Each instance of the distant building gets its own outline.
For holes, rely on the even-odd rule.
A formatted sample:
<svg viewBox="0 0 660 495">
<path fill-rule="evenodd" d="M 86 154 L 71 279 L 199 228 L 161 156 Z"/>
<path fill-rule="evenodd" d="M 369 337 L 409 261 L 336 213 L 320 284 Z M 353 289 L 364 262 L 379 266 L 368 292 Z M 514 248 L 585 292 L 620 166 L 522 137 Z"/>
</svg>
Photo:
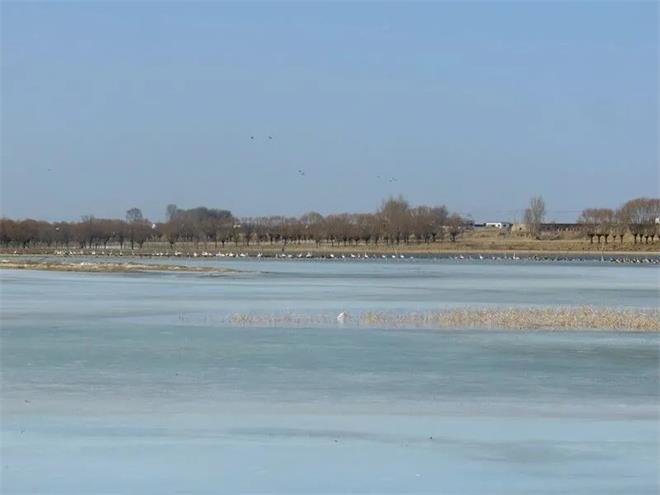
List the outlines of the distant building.
<svg viewBox="0 0 660 495">
<path fill-rule="evenodd" d="M 565 223 L 554 222 L 550 223 L 545 223 L 541 224 L 541 231 L 552 232 L 576 232 L 581 230 L 582 226 L 576 223 Z"/>
<path fill-rule="evenodd" d="M 506 222 L 487 222 L 484 224 L 486 228 L 507 229 L 512 227 L 512 223 Z"/>
<path fill-rule="evenodd" d="M 542 223 L 539 229 L 543 232 L 575 232 L 580 231 L 582 225 L 575 223 L 562 223 L 552 222 L 550 223 Z M 511 230 L 514 232 L 527 232 L 527 226 L 523 223 L 517 223 L 513 225 Z"/>
</svg>

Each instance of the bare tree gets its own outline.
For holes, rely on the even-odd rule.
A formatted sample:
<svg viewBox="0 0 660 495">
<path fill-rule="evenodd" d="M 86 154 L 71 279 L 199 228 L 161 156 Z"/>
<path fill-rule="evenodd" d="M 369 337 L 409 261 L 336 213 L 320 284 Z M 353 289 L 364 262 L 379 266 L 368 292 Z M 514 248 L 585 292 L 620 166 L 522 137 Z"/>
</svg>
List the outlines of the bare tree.
<svg viewBox="0 0 660 495">
<path fill-rule="evenodd" d="M 13 220 L 6 218 L 2 218 L 0 221 L 0 241 L 3 245 L 7 247 L 16 240 L 16 235 L 17 223 Z"/>
<path fill-rule="evenodd" d="M 126 213 L 126 221 L 128 225 L 128 234 L 131 245 L 131 249 L 133 250 L 137 241 L 139 247 L 141 248 L 143 244 L 150 235 L 150 222 L 144 218 L 140 208 L 131 208 Z"/>
<path fill-rule="evenodd" d="M 453 213 L 447 218 L 446 223 L 447 230 L 449 234 L 451 242 L 455 242 L 459 235 L 463 232 L 465 225 L 465 221 L 458 213 Z"/>
<path fill-rule="evenodd" d="M 607 245 L 608 237 L 613 233 L 615 221 L 615 214 L 613 210 L 608 208 L 589 208 L 584 210 L 578 219 L 578 223 L 581 225 L 583 230 L 590 239 L 590 243 L 593 243 L 593 238 L 596 237 L 599 244 L 602 236 Z"/>
<path fill-rule="evenodd" d="M 625 203 L 620 209 L 620 214 L 628 226 L 629 230 L 633 236 L 635 244 L 639 236 L 639 243 L 644 239 L 648 244 L 649 240 L 653 242 L 657 234 L 658 225 L 655 220 L 660 218 L 660 198 L 635 198 Z"/>
<path fill-rule="evenodd" d="M 531 199 L 529 204 L 524 213 L 524 222 L 529 233 L 534 237 L 538 237 L 541 229 L 541 225 L 544 219 L 546 211 L 545 206 L 545 202 L 541 196 L 536 196 Z"/>
<path fill-rule="evenodd" d="M 391 197 L 383 203 L 378 213 L 382 220 L 384 229 L 389 242 L 396 242 L 398 245 L 402 239 L 407 242 L 410 232 L 411 226 L 411 214 L 408 202 L 401 195 L 397 198 Z"/>
</svg>

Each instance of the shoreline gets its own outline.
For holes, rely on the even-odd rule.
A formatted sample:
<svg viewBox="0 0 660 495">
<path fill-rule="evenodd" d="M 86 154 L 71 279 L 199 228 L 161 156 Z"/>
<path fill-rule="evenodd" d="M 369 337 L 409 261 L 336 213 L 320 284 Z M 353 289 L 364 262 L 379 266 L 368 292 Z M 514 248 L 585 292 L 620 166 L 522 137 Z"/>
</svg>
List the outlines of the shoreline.
<svg viewBox="0 0 660 495">
<path fill-rule="evenodd" d="M 7 268 L 9 264 L 23 264 L 54 263 L 73 264 L 66 259 L 88 258 L 95 259 L 126 259 L 126 262 L 114 262 L 121 264 L 136 264 L 127 260 L 177 259 L 186 260 L 266 259 L 273 260 L 291 259 L 296 260 L 345 260 L 364 261 L 417 259 L 444 260 L 449 259 L 473 261 L 500 261 L 504 260 L 537 262 L 568 261 L 600 261 L 614 263 L 641 263 L 660 264 L 660 252 L 623 251 L 599 252 L 519 250 L 481 250 L 413 251 L 400 250 L 392 251 L 370 251 L 348 250 L 316 251 L 299 250 L 284 252 L 271 250 L 269 251 L 246 249 L 216 251 L 130 252 L 109 250 L 101 251 L 87 251 L 83 250 L 52 253 L 36 253 L 24 252 L 6 253 L 0 252 L 0 268 Z M 154 263 L 148 263 L 148 270 L 153 270 Z M 98 261 L 102 264 L 112 264 L 112 261 Z M 172 270 L 171 264 L 164 264 L 167 270 Z M 189 265 L 181 265 L 180 271 Z"/>
<path fill-rule="evenodd" d="M 102 262 L 98 263 L 86 262 L 75 263 L 71 262 L 49 262 L 42 260 L 25 260 L 21 262 L 15 262 L 4 259 L 0 259 L 0 269 L 31 270 L 90 273 L 135 273 L 158 272 L 191 273 L 238 273 L 241 271 L 235 269 L 220 267 L 202 267 L 182 265 L 156 264 L 124 263 Z"/>
<path fill-rule="evenodd" d="M 491 254 L 558 255 L 586 255 L 595 256 L 606 255 L 647 256 L 660 256 L 660 247 L 656 250 L 629 250 L 625 249 L 603 250 L 592 249 L 588 250 L 555 248 L 551 249 L 522 249 L 461 246 L 449 248 L 440 247 L 435 249 L 421 249 L 417 246 L 407 246 L 400 248 L 389 246 L 338 246 L 334 248 L 325 246 L 318 248 L 302 245 L 285 248 L 268 246 L 235 246 L 220 248 L 199 246 L 198 248 L 167 249 L 163 250 L 153 249 L 132 250 L 116 248 L 53 249 L 47 250 L 33 249 L 0 249 L 0 256 L 116 256 L 139 257 L 172 257 L 201 255 L 204 253 L 210 256 L 233 253 L 243 253 L 254 256 L 260 253 L 264 256 L 274 257 L 283 253 L 288 254 L 310 253 L 316 257 L 326 256 L 330 254 L 367 254 L 371 255 L 390 254 L 405 254 L 425 256 L 444 255 L 477 254 Z"/>
<path fill-rule="evenodd" d="M 102 256 L 149 257 L 208 257 L 238 255 L 242 254 L 252 257 L 282 257 L 282 255 L 310 255 L 316 258 L 345 255 L 378 256 L 384 255 L 425 256 L 480 255 L 571 256 L 619 256 L 660 257 L 660 244 L 614 245 L 601 245 L 596 248 L 588 243 L 566 243 L 559 241 L 524 242 L 517 246 L 506 243 L 498 244 L 460 241 L 456 243 L 413 244 L 391 245 L 335 245 L 293 244 L 281 245 L 261 244 L 257 245 L 229 244 L 222 246 L 186 243 L 172 247 L 168 244 L 158 243 L 135 249 L 113 245 L 107 247 L 85 248 L 60 247 L 42 248 L 0 248 L 0 256 Z"/>
</svg>

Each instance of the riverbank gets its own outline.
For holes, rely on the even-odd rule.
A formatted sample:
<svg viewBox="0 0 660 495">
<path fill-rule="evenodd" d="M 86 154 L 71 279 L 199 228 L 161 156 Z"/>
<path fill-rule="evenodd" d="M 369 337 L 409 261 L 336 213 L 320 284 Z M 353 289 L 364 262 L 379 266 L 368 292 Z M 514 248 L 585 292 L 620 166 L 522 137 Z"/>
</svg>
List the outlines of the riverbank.
<svg viewBox="0 0 660 495">
<path fill-rule="evenodd" d="M 319 257 L 359 255 L 363 256 L 402 255 L 434 256 L 469 255 L 486 255 L 563 256 L 576 255 L 599 256 L 660 256 L 660 243 L 623 243 L 593 244 L 588 241 L 576 239 L 537 240 L 510 236 L 503 237 L 488 237 L 466 236 L 456 242 L 442 241 L 427 243 L 376 244 L 352 243 L 325 243 L 317 244 L 313 242 L 289 243 L 262 243 L 258 244 L 230 243 L 225 244 L 180 242 L 173 246 L 164 242 L 155 242 L 147 243 L 141 248 L 132 249 L 127 246 L 111 245 L 86 248 L 60 246 L 28 248 L 6 247 L 0 248 L 0 255 L 13 255 L 110 256 L 165 257 L 226 256 L 237 255 L 274 257 L 283 255 Z"/>
<path fill-rule="evenodd" d="M 8 268 L 11 263 L 22 265 L 24 261 L 46 263 L 66 263 L 78 266 L 82 262 L 64 261 L 93 259 L 103 263 L 134 264 L 136 262 L 122 260 L 149 260 L 148 269 L 154 266 L 153 260 L 207 260 L 256 259 L 352 261 L 403 260 L 438 260 L 512 262 L 518 261 L 531 262 L 601 262 L 617 264 L 660 264 L 660 253 L 640 252 L 593 252 L 583 253 L 567 251 L 482 251 L 476 252 L 455 250 L 451 251 L 426 252 L 414 251 L 386 251 L 362 252 L 353 250 L 321 251 L 304 251 L 300 250 L 292 252 L 243 250 L 216 251 L 195 250 L 189 251 L 155 252 L 108 250 L 75 250 L 45 254 L 18 252 L 0 254 L 0 261 Z M 16 268 L 30 268 L 30 266 L 19 266 Z M 171 264 L 166 264 L 167 269 L 171 270 Z"/>
</svg>

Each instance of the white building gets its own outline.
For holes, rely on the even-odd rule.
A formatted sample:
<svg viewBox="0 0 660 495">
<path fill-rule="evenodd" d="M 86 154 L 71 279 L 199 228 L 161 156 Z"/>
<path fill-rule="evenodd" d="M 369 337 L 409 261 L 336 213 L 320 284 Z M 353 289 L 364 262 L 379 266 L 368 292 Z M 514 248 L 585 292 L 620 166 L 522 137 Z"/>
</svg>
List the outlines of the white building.
<svg viewBox="0 0 660 495">
<path fill-rule="evenodd" d="M 509 228 L 513 225 L 512 224 L 508 222 L 486 222 L 484 227 L 491 228 L 496 228 L 498 229 Z"/>
</svg>

